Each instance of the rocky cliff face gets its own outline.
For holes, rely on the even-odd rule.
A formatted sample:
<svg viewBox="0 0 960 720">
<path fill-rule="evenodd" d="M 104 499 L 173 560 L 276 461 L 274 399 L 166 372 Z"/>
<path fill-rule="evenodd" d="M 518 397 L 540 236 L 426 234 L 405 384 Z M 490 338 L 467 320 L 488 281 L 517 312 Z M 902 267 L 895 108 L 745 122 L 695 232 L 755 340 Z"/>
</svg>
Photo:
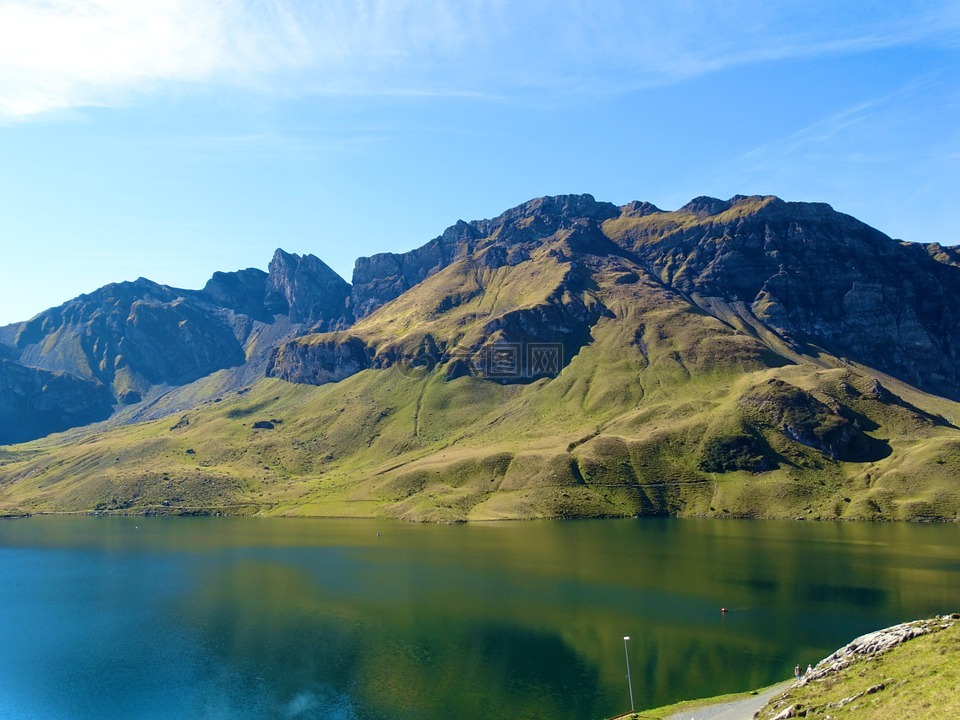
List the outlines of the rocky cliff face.
<svg viewBox="0 0 960 720">
<path fill-rule="evenodd" d="M 818 203 L 787 203 L 775 197 L 736 197 L 728 201 L 699 197 L 676 212 L 646 212 L 639 216 L 626 213 L 604 226 L 616 241 L 671 287 L 689 295 L 720 298 L 739 305 L 803 353 L 811 352 L 808 344 L 885 371 L 924 388 L 956 397 L 960 381 L 960 314 L 960 275 L 951 260 L 955 253 L 897 241 L 851 217 Z"/>
<path fill-rule="evenodd" d="M 64 373 L 54 373 L 27 367 L 0 358 L 0 444 L 20 442 L 53 432 L 106 419 L 113 410 L 113 397 L 109 390 L 100 384 L 83 380 Z"/>
<path fill-rule="evenodd" d="M 263 304 L 268 314 L 288 315 L 292 323 L 304 325 L 311 329 L 325 331 L 348 325 L 347 301 L 350 296 L 351 286 L 315 256 L 290 254 L 278 249 L 270 264 Z"/>
<path fill-rule="evenodd" d="M 787 203 L 775 197 L 696 198 L 675 212 L 665 212 L 648 203 L 632 203 L 620 208 L 585 195 L 534 199 L 491 220 L 459 222 L 422 247 L 405 254 L 384 254 L 357 260 L 350 303 L 357 318 L 364 318 L 431 278 L 468 260 L 492 270 L 516 267 L 531 260 L 533 251 L 564 236 L 568 247 L 553 249 L 564 260 L 584 268 L 588 257 L 628 257 L 672 290 L 690 299 L 694 305 L 728 323 L 738 313 L 735 326 L 779 340 L 770 349 L 779 353 L 785 348 L 800 356 L 825 352 L 888 372 L 922 388 L 956 398 L 960 390 L 960 279 L 954 249 L 898 242 L 851 217 L 818 203 Z M 572 302 L 555 302 L 490 316 L 485 335 L 469 349 L 474 361 L 478 347 L 498 339 L 506 343 L 563 340 L 567 358 L 583 345 L 604 309 Z M 468 302 L 462 291 L 436 287 L 435 315 Z M 381 366 L 404 355 L 387 337 L 375 343 L 392 351 L 381 355 Z M 554 299 L 582 297 L 582 289 L 560 283 Z M 596 268 L 570 274 L 570 282 L 589 286 Z M 449 347 L 454 338 L 433 335 L 441 347 Z M 282 356 L 273 370 L 282 374 Z"/>
<path fill-rule="evenodd" d="M 460 220 L 456 225 L 449 228 L 442 235 L 419 248 L 404 254 L 384 253 L 358 259 L 355 265 L 351 295 L 351 303 L 354 315 L 358 319 L 365 317 L 382 305 L 396 298 L 426 278 L 473 251 L 476 241 L 480 236 L 479 230 Z"/>
<path fill-rule="evenodd" d="M 120 404 L 137 403 L 145 391 L 158 384 L 184 384 L 220 369 L 244 363 L 243 349 L 225 312 L 201 304 L 181 291 L 142 278 L 134 282 L 109 285 L 50 310 L 19 326 L 14 342 L 21 363 L 44 370 L 64 372 L 112 388 Z"/>
<path fill-rule="evenodd" d="M 201 291 L 173 289 L 144 279 L 107 286 L 19 324 L 0 329 L 0 358 L 29 368 L 64 373 L 111 390 L 117 405 L 134 405 L 157 388 L 184 385 L 218 370 L 255 367 L 271 376 L 304 383 L 334 382 L 363 369 L 415 363 L 441 365 L 450 379 L 468 372 L 502 382 L 530 382 L 538 377 L 529 348 L 557 348 L 548 367 L 559 371 L 593 340 L 596 324 L 617 319 L 623 312 L 611 304 L 612 285 L 627 287 L 649 284 L 696 313 L 704 313 L 767 348 L 772 363 L 791 363 L 825 354 L 881 370 L 928 391 L 960 397 L 960 257 L 955 248 L 899 242 L 821 203 L 788 203 L 774 197 L 696 198 L 675 212 L 637 201 L 619 208 L 582 194 L 534 199 L 489 220 L 456 223 L 439 236 L 409 253 L 385 253 L 357 260 L 352 287 L 316 257 L 276 251 L 267 272 L 254 269 L 215 274 Z M 494 365 L 506 358 L 518 373 L 499 376 Z M 750 444 L 734 437 L 730 446 L 734 455 Z M 636 346 L 645 344 L 641 322 Z"/>
<path fill-rule="evenodd" d="M 269 275 L 261 270 L 251 268 L 234 272 L 215 272 L 199 294 L 204 299 L 214 305 L 232 310 L 236 313 L 258 320 L 269 321 L 270 317 L 264 305 L 266 296 Z"/>
<path fill-rule="evenodd" d="M 499 249 L 489 253 L 488 262 L 495 259 L 502 264 L 515 265 L 528 257 L 531 246 L 559 231 L 590 220 L 597 222 L 619 215 L 619 208 L 609 203 L 597 202 L 592 196 L 586 194 L 539 198 L 512 209 L 493 219 L 467 223 L 461 220 L 424 246 L 404 254 L 384 253 L 357 260 L 353 274 L 352 303 L 355 316 L 359 320 L 442 269 L 479 251 L 494 246 Z"/>
<path fill-rule="evenodd" d="M 252 268 L 234 272 L 216 272 L 200 292 L 187 294 L 217 306 L 259 321 L 270 322 L 278 315 L 287 317 L 291 322 L 313 330 L 325 331 L 348 325 L 350 317 L 349 305 L 350 285 L 313 254 L 301 256 L 277 249 L 269 265 L 269 273 Z"/>
<path fill-rule="evenodd" d="M 339 331 L 314 338 L 312 342 L 290 342 L 280 345 L 273 354 L 266 370 L 268 377 L 275 377 L 291 382 L 318 385 L 339 381 L 370 367 L 373 353 L 360 338 Z"/>
</svg>

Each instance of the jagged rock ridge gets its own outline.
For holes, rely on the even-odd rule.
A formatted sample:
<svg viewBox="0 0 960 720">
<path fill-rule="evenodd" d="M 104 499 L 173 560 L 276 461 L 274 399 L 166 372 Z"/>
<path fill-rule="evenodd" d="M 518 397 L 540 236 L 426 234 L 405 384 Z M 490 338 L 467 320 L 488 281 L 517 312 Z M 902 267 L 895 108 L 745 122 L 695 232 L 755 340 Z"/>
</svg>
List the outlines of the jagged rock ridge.
<svg viewBox="0 0 960 720">
<path fill-rule="evenodd" d="M 357 260 L 353 276 L 352 303 L 356 319 L 360 319 L 442 269 L 483 249 L 494 245 L 498 249 L 490 253 L 489 261 L 513 265 L 528 257 L 531 246 L 559 231 L 590 220 L 597 223 L 619 214 L 619 209 L 611 203 L 598 203 L 589 195 L 570 195 L 539 198 L 507 211 L 494 219 L 469 222 L 459 221 L 439 236 L 421 247 L 407 253 L 384 253 Z"/>
<path fill-rule="evenodd" d="M 761 338 L 772 350 L 789 358 L 825 352 L 888 372 L 919 387 L 957 398 L 960 378 L 960 277 L 950 249 L 899 242 L 823 203 L 787 203 L 775 197 L 696 198 L 677 211 L 665 212 L 648 203 L 631 203 L 621 208 L 582 195 L 535 199 L 488 221 L 459 222 L 422 247 L 405 254 L 387 253 L 357 260 L 350 300 L 356 317 L 360 321 L 436 274 L 468 258 L 489 268 L 513 267 L 529 260 L 532 249 L 566 235 L 576 247 L 555 250 L 570 254 L 574 267 L 580 257 L 625 255 L 653 277 L 727 324 Z M 282 352 L 269 371 L 275 376 L 295 380 L 303 377 L 303 353 Z M 352 354 L 351 368 L 378 367 L 391 364 L 379 341 L 380 349 L 366 348 L 369 363 Z M 461 291 L 441 297 L 434 313 L 462 305 L 467 298 Z M 298 356 L 299 371 L 289 373 L 283 366 L 283 356 Z M 523 333 L 537 337 L 545 321 L 524 324 Z M 322 375 L 343 377 L 343 370 L 328 367 Z M 451 339 L 433 337 L 430 341 L 446 347 Z M 340 355 L 321 353 L 329 361 Z M 547 340 L 564 339 L 558 332 Z M 560 295 L 570 288 L 558 285 Z"/>
<path fill-rule="evenodd" d="M 201 291 L 180 290 L 146 280 L 110 285 L 0 331 L 0 356 L 14 365 L 71 376 L 99 401 L 86 414 L 63 407 L 66 421 L 35 426 L 32 437 L 103 415 L 103 389 L 117 406 L 133 406 L 221 371 L 234 374 L 241 386 L 264 374 L 309 384 L 335 382 L 363 370 L 403 364 L 440 365 L 448 379 L 476 372 L 499 382 L 536 381 L 526 349 L 531 344 L 559 347 L 560 368 L 591 342 L 596 325 L 618 317 L 597 291 L 598 278 L 614 273 L 616 286 L 658 285 L 665 296 L 719 320 L 726 328 L 754 339 L 773 366 L 827 354 L 881 370 L 929 391 L 956 398 L 960 381 L 960 271 L 955 248 L 899 242 L 822 203 L 788 203 L 774 197 L 696 198 L 677 211 L 664 211 L 648 203 L 635 202 L 619 207 L 582 194 L 534 199 L 489 220 L 458 222 L 419 249 L 357 259 L 351 286 L 313 255 L 299 256 L 277 250 L 267 272 L 254 269 L 216 273 Z M 489 373 L 497 346 L 522 346 L 515 375 Z M 411 319 L 402 330 L 388 326 L 391 306 L 401 303 Z M 824 451 L 844 454 L 858 431 L 851 426 Z M 39 398 L 20 383 L 29 398 L 16 407 L 31 408 Z M 20 431 L 0 437 L 0 442 L 26 437 Z M 10 421 L 27 427 L 26 415 Z M 739 439 L 729 447 L 750 450 Z M 644 345 L 642 329 L 638 329 L 638 348 Z"/>
<path fill-rule="evenodd" d="M 275 342 L 306 332 L 335 328 L 347 322 L 349 285 L 317 258 L 276 251 L 268 272 L 255 269 L 216 273 L 201 291 L 172 288 L 140 277 L 137 281 L 111 284 L 37 315 L 31 320 L 0 329 L 2 356 L 7 361 L 8 393 L 13 393 L 4 406 L 6 423 L 0 427 L 0 442 L 17 442 L 110 417 L 115 407 L 134 406 L 175 388 L 185 386 L 221 370 L 238 369 L 237 382 L 248 385 L 252 376 L 261 377 Z M 35 381 L 40 374 L 57 378 L 57 383 Z"/>
</svg>

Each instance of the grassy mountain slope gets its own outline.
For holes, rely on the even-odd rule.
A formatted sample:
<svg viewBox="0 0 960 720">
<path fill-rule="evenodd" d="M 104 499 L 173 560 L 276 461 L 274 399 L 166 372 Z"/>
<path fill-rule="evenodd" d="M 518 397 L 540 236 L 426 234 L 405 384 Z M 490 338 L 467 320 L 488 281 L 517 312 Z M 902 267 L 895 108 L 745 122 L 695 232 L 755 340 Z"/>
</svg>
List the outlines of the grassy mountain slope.
<svg viewBox="0 0 960 720">
<path fill-rule="evenodd" d="M 574 252 L 567 232 L 545 241 L 523 264 L 491 268 L 478 259 L 465 259 L 436 274 L 350 329 L 384 364 L 318 387 L 268 379 L 178 415 L 133 425 L 50 438 L 0 451 L 0 506 L 49 511 L 261 512 L 292 515 L 385 516 L 435 521 L 679 513 L 701 515 L 823 518 L 956 519 L 960 510 L 960 432 L 949 423 L 960 420 L 960 405 L 923 393 L 893 379 L 826 355 L 797 363 L 760 338 L 704 311 L 625 255 Z M 523 331 L 535 335 L 555 320 L 550 308 L 601 308 L 584 320 L 585 336 L 558 375 L 510 385 L 470 373 L 458 377 L 447 372 L 459 357 L 517 332 L 503 317 L 521 314 Z M 403 362 L 420 354 L 439 363 Z M 305 344 L 324 342 L 328 334 L 303 338 Z"/>
<path fill-rule="evenodd" d="M 258 352 L 272 378 L 236 380 L 245 367 L 215 372 L 130 412 L 128 425 L 103 424 L 0 450 L 0 508 L 35 511 L 222 512 L 339 516 L 384 516 L 441 521 L 676 513 L 708 516 L 960 520 L 960 403 L 916 388 L 952 387 L 955 325 L 950 288 L 960 285 L 960 271 L 925 248 L 906 246 L 826 206 L 784 203 L 777 198 L 696 199 L 674 213 L 635 203 L 618 209 L 583 195 L 529 202 L 493 220 L 458 225 L 411 256 L 391 256 L 364 264 L 370 282 L 353 295 L 365 306 L 363 319 L 339 330 L 295 337 L 276 332 Z M 538 365 L 532 349 L 553 347 L 555 365 Z M 515 374 L 500 374 L 502 358 L 514 351 Z M 380 264 L 411 275 L 376 276 Z M 930 293 L 917 293 L 925 279 L 937 279 Z"/>
</svg>

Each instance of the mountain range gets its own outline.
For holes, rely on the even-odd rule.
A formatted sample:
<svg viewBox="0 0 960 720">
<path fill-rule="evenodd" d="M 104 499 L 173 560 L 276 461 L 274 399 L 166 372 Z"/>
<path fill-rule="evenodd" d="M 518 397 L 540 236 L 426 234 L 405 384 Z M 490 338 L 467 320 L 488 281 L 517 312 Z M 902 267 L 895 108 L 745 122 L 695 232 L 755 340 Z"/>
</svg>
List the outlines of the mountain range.
<svg viewBox="0 0 960 720">
<path fill-rule="evenodd" d="M 9 511 L 214 512 L 396 517 L 438 521 L 657 514 L 864 519 L 959 519 L 960 508 L 960 250 L 900 241 L 822 203 L 786 202 L 773 196 L 699 197 L 672 212 L 638 201 L 620 207 L 582 195 L 537 198 L 489 220 L 457 223 L 415 251 L 358 258 L 350 285 L 317 258 L 277 251 L 267 268 L 215 273 L 202 290 L 177 289 L 145 280 L 112 284 L 0 330 L 0 505 Z"/>
</svg>

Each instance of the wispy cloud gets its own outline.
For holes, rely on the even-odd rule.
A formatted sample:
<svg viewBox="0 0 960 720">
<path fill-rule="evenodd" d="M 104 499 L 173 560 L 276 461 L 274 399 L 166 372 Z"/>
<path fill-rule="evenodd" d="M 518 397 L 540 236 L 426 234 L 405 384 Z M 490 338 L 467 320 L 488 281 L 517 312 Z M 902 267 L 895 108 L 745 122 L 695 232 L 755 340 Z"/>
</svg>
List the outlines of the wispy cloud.
<svg viewBox="0 0 960 720">
<path fill-rule="evenodd" d="M 753 149 L 732 160 L 730 164 L 758 176 L 769 175 L 775 168 L 796 167 L 798 158 L 825 155 L 833 149 L 833 140 L 842 134 L 856 129 L 869 122 L 874 115 L 899 97 L 904 97 L 907 93 L 895 93 L 847 108 L 821 119 L 785 137 Z"/>
<path fill-rule="evenodd" d="M 875 97 L 830 112 L 796 130 L 768 140 L 708 167 L 697 166 L 696 185 L 724 198 L 736 193 L 775 193 L 786 199 L 824 200 L 896 237 L 926 242 L 957 242 L 956 230 L 950 225 L 952 195 L 947 190 L 960 182 L 960 168 L 956 161 L 960 137 L 956 130 L 957 106 L 953 80 L 932 72 Z"/>
<path fill-rule="evenodd" d="M 62 109 L 120 104 L 169 84 L 227 84 L 269 93 L 348 95 L 456 95 L 490 98 L 521 91 L 567 92 L 587 88 L 614 91 L 671 82 L 733 66 L 788 58 L 859 52 L 935 39 L 954 44 L 960 36 L 960 10 L 951 2 L 928 2 L 876 10 L 871 3 L 832 4 L 790 0 L 773 3 L 758 0 L 633 2 L 609 0 L 326 0 L 315 3 L 273 0 L 0 0 L 0 119 L 23 119 Z"/>
<path fill-rule="evenodd" d="M 730 159 L 713 179 L 716 184 L 750 186 L 762 179 L 808 174 L 812 167 L 820 168 L 814 175 L 828 177 L 843 175 L 839 170 L 843 164 L 888 164 L 905 154 L 909 155 L 916 148 L 904 145 L 911 136 L 905 129 L 917 123 L 924 112 L 929 112 L 930 97 L 943 98 L 940 85 L 934 74 L 913 80 L 888 93 L 833 112 L 787 135 L 767 142 Z"/>
<path fill-rule="evenodd" d="M 190 13 L 184 3 L 170 2 L 144 4 L 110 0 L 32 2 L 23 0 L 0 3 L 0 115 L 17 118 L 69 107 L 110 104 L 147 83 L 165 80 L 198 80 L 209 75 L 222 61 L 222 16 L 214 4 Z"/>
</svg>

